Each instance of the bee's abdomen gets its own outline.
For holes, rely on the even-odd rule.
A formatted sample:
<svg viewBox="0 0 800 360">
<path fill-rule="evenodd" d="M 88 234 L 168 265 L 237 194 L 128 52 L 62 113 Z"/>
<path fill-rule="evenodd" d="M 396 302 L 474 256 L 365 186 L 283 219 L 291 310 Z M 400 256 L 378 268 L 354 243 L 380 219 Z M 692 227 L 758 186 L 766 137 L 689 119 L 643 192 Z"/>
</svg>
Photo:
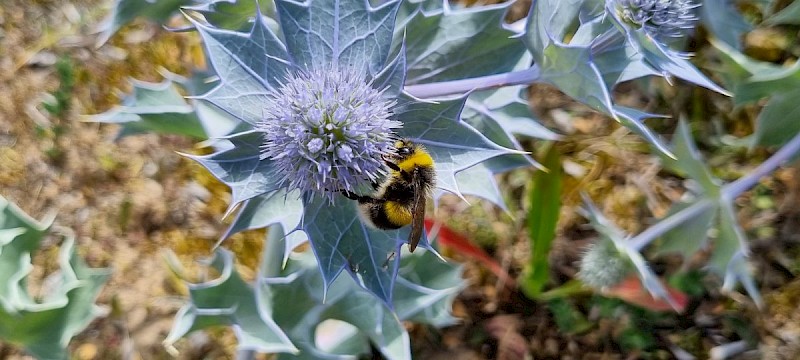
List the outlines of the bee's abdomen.
<svg viewBox="0 0 800 360">
<path fill-rule="evenodd" d="M 376 227 L 382 229 L 397 229 L 411 223 L 412 216 L 409 208 L 393 201 L 383 201 L 364 205 L 367 207 L 366 212 L 371 223 Z"/>
</svg>

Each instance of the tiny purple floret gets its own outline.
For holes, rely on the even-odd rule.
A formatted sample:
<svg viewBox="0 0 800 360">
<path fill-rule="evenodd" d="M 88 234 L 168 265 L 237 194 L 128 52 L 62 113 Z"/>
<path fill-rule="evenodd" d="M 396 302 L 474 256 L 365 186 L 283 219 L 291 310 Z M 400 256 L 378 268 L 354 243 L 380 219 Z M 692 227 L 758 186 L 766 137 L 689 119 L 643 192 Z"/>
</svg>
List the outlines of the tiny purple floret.
<svg viewBox="0 0 800 360">
<path fill-rule="evenodd" d="M 396 102 L 383 96 L 383 89 L 375 89 L 362 73 L 354 70 L 333 68 L 302 71 L 288 76 L 281 86 L 268 94 L 269 100 L 264 109 L 264 116 L 254 129 L 263 133 L 264 141 L 261 147 L 261 160 L 268 159 L 274 162 L 276 172 L 281 174 L 280 186 L 292 190 L 311 191 L 325 196 L 331 201 L 337 192 L 345 191 L 352 192 L 360 185 L 377 181 L 386 173 L 383 156 L 394 152 L 393 131 L 401 126 L 400 122 L 392 119 L 392 110 Z"/>
</svg>

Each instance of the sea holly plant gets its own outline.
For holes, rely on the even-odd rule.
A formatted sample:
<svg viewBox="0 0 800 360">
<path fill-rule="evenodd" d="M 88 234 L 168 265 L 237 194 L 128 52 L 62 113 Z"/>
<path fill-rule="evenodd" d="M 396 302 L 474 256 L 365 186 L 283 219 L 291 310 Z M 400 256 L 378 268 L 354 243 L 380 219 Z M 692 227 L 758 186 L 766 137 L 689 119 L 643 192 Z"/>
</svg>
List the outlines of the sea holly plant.
<svg viewBox="0 0 800 360">
<path fill-rule="evenodd" d="M 213 326 L 233 325 L 241 350 L 281 353 L 277 358 L 308 359 L 345 359 L 360 355 L 370 354 L 370 342 L 388 359 L 410 359 L 409 337 L 401 321 L 408 320 L 435 326 L 446 326 L 456 322 L 448 313 L 455 295 L 463 288 L 459 267 L 441 261 L 431 252 L 421 251 L 403 256 L 398 279 L 394 292 L 394 308 L 389 308 L 387 304 L 363 289 L 350 277 L 339 277 L 327 293 L 323 292 L 323 279 L 313 256 L 309 251 L 292 253 L 282 265 L 286 238 L 281 225 L 276 224 L 269 227 L 257 280 L 254 285 L 248 285 L 233 268 L 233 254 L 225 250 L 219 250 L 209 264 L 219 274 L 216 278 L 189 284 L 191 301 L 180 310 L 172 330 L 164 343 L 170 347 L 188 332 Z M 174 257 L 170 257 L 170 264 L 174 271 L 189 282 L 189 278 Z"/>
<path fill-rule="evenodd" d="M 585 213 L 602 238 L 581 263 L 616 271 L 597 278 L 585 277 L 598 272 L 588 269 L 580 273 L 585 283 L 600 288 L 611 286 L 635 271 L 647 290 L 678 308 L 676 303 L 648 265 L 641 251 L 658 238 L 663 238 L 662 252 L 681 248 L 686 256 L 713 242 L 711 270 L 724 278 L 724 288 L 731 289 L 740 281 L 758 303 L 760 299 L 746 265 L 747 242 L 733 215 L 732 200 L 797 151 L 798 137 L 758 143 L 787 145 L 751 174 L 726 186 L 709 174 L 685 125 L 681 123 L 669 146 L 644 121 L 665 117 L 616 104 L 611 93 L 621 83 L 647 77 L 675 78 L 726 95 L 730 94 L 703 74 L 679 48 L 700 20 L 699 3 L 687 0 L 534 0 L 520 27 L 503 23 L 509 4 L 458 9 L 441 0 L 368 1 L 276 0 L 273 7 L 234 27 L 220 23 L 220 12 L 229 1 L 195 2 L 184 10 L 189 24 L 201 37 L 215 80 L 211 82 L 167 76 L 190 94 L 185 102 L 175 97 L 167 85 L 154 86 L 139 84 L 128 106 L 98 121 L 125 123 L 123 130 L 177 132 L 208 139 L 216 151 L 208 155 L 189 155 L 231 188 L 233 222 L 220 240 L 245 229 L 270 227 L 270 244 L 281 246 L 269 252 L 270 266 L 287 266 L 264 274 L 252 287 L 231 273 L 230 255 L 220 249 L 214 263 L 223 277 L 192 289 L 194 301 L 181 312 L 170 342 L 191 330 L 214 324 L 234 324 L 243 349 L 287 352 L 299 356 L 322 356 L 309 330 L 332 313 L 355 327 L 352 338 L 369 339 L 389 358 L 408 358 L 407 334 L 397 330 L 397 320 L 447 319 L 448 301 L 431 301 L 444 293 L 425 289 L 456 289 L 452 282 L 440 287 L 426 285 L 426 266 L 443 266 L 427 239 L 421 241 L 421 254 L 402 253 L 409 229 L 386 231 L 367 227 L 358 216 L 358 205 L 342 193 L 368 194 L 388 175 L 384 160 L 394 152 L 394 139 L 405 138 L 425 146 L 436 163 L 436 199 L 445 194 L 479 196 L 505 207 L 495 175 L 518 167 L 541 167 L 522 151 L 518 137 L 558 140 L 562 137 L 539 124 L 530 113 L 524 94 L 525 85 L 549 83 L 571 98 L 615 119 L 645 140 L 662 159 L 666 168 L 700 185 L 692 190 L 693 202 L 676 205 L 670 215 L 635 237 L 620 230 L 587 201 Z M 764 85 L 794 85 L 797 70 L 781 72 L 779 78 L 757 78 L 754 70 L 743 65 L 733 86 L 736 101 L 748 103 L 773 95 L 772 101 L 788 107 L 785 96 L 765 92 Z M 376 322 L 359 323 L 345 307 L 364 302 Z M 178 119 L 189 118 L 194 127 L 165 125 L 173 115 L 157 117 L 161 105 Z M 409 302 L 419 309 L 431 304 L 432 314 L 405 316 Z M 296 248 L 308 240 L 315 262 L 306 254 L 299 260 Z M 325 351 L 330 354 L 345 348 L 365 349 L 346 341 Z M 719 231 L 714 239 L 702 242 L 711 227 Z M 726 42 L 734 42 L 736 31 L 723 34 Z M 305 304 L 282 304 L 289 297 Z M 143 96 L 148 89 L 158 96 Z M 290 314 L 277 309 L 298 309 Z M 219 296 L 240 292 L 242 296 Z"/>
<path fill-rule="evenodd" d="M 110 274 L 109 270 L 88 267 L 75 251 L 74 235 L 67 229 L 58 229 L 52 233 L 59 233 L 64 240 L 60 247 L 58 258 L 59 271 L 49 276 L 54 285 L 45 293 L 36 295 L 29 292 L 29 276 L 33 270 L 32 257 L 52 227 L 53 217 L 38 221 L 33 219 L 12 203 L 0 196 L 0 285 L 0 340 L 23 347 L 29 354 L 41 359 L 69 359 L 67 346 L 72 338 L 89 325 L 94 318 L 102 314 L 101 309 L 93 303 Z"/>
<path fill-rule="evenodd" d="M 496 144 L 459 118 L 466 99 L 458 98 L 429 102 L 419 100 L 403 92 L 406 69 L 405 47 L 401 44 L 392 51 L 395 19 L 400 2 L 389 2 L 373 8 L 366 1 L 334 2 L 312 1 L 304 3 L 277 1 L 276 7 L 283 37 L 278 37 L 258 16 L 249 33 L 229 31 L 189 18 L 204 40 L 208 56 L 219 78 L 218 86 L 195 98 L 214 105 L 246 124 L 247 129 L 227 137 L 232 147 L 206 156 L 191 156 L 232 188 L 232 207 L 244 202 L 247 210 L 251 199 L 263 207 L 274 206 L 269 202 L 302 204 L 302 216 L 298 223 L 285 223 L 289 233 L 301 232 L 306 235 L 318 260 L 326 289 L 344 270 L 390 307 L 401 247 L 408 239 L 408 229 L 385 231 L 371 228 L 360 221 L 356 203 L 344 197 L 343 192 L 369 194 L 372 185 L 387 175 L 383 159 L 394 151 L 394 139 L 406 138 L 425 147 L 436 162 L 437 188 L 460 195 L 457 173 L 491 158 L 516 152 Z M 283 191 L 285 196 L 269 196 L 277 191 Z M 421 247 L 430 248 L 424 239 Z"/>
</svg>

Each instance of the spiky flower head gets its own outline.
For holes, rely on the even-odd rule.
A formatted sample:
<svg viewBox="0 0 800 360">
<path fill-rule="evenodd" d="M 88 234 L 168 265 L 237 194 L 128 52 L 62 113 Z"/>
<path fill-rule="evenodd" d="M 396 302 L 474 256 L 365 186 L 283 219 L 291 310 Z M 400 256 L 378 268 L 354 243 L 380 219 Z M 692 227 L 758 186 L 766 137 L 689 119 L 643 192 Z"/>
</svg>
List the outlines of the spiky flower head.
<svg viewBox="0 0 800 360">
<path fill-rule="evenodd" d="M 632 270 L 631 262 L 624 254 L 617 249 L 612 240 L 602 239 L 590 245 L 580 261 L 580 269 L 577 275 L 579 279 L 587 285 L 597 289 L 605 289 L 611 287 L 620 283 Z"/>
<path fill-rule="evenodd" d="M 694 10 L 700 6 L 692 0 L 612 0 L 618 16 L 621 20 L 637 28 L 643 28 L 655 37 L 679 37 L 695 27 L 698 20 Z"/>
<path fill-rule="evenodd" d="M 264 139 L 260 158 L 274 160 L 276 173 L 281 174 L 280 186 L 290 190 L 313 191 L 331 199 L 339 191 L 353 192 L 357 186 L 375 181 L 383 175 L 385 165 L 381 157 L 394 151 L 392 138 L 393 130 L 401 126 L 400 122 L 390 119 L 395 101 L 384 98 L 382 89 L 375 89 L 362 73 L 351 68 L 340 69 L 333 67 L 298 72 L 288 75 L 282 85 L 269 93 L 262 120 L 256 126 L 256 130 L 263 133 Z"/>
</svg>

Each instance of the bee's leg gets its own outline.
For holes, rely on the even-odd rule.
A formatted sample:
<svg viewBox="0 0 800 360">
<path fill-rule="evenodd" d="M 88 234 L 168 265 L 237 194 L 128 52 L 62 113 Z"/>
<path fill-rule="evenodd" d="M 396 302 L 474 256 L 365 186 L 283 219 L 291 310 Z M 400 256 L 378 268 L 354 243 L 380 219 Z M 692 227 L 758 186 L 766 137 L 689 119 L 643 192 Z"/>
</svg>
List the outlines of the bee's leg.
<svg viewBox="0 0 800 360">
<path fill-rule="evenodd" d="M 401 169 L 397 164 L 390 162 L 386 162 L 387 166 L 392 170 L 399 172 L 403 177 L 408 177 L 410 174 L 406 171 Z"/>
<path fill-rule="evenodd" d="M 372 198 L 372 197 L 359 195 L 349 192 L 345 190 L 339 190 L 343 195 L 349 199 L 357 201 L 360 203 L 371 203 L 376 201 L 376 199 Z"/>
</svg>

